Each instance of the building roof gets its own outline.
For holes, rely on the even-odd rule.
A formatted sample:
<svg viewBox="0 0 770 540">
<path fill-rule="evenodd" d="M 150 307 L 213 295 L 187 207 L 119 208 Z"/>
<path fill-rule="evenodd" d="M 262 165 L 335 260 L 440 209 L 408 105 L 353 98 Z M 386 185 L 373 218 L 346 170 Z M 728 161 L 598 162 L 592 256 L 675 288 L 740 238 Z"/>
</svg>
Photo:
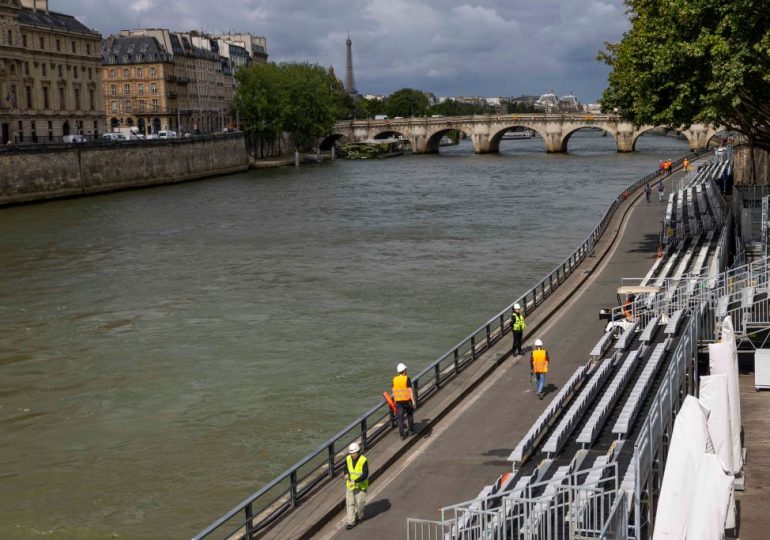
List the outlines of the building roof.
<svg viewBox="0 0 770 540">
<path fill-rule="evenodd" d="M 23 24 L 49 27 L 53 29 L 64 30 L 74 32 L 93 34 L 98 34 L 85 26 L 72 16 L 53 12 L 35 11 L 24 8 L 19 13 L 19 22 Z"/>
<path fill-rule="evenodd" d="M 102 60 L 104 64 L 130 64 L 147 63 L 168 62 L 172 61 L 172 57 L 164 49 L 160 44 L 155 37 L 141 36 L 112 36 L 102 41 Z"/>
</svg>

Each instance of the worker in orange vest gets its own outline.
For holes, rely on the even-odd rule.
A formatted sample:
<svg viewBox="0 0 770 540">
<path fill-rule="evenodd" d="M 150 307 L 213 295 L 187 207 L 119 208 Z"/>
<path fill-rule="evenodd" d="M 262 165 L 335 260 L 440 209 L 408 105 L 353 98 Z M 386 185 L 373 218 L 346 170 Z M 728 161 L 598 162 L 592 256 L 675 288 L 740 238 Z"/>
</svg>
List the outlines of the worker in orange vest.
<svg viewBox="0 0 770 540">
<path fill-rule="evenodd" d="M 545 379 L 549 364 L 549 357 L 547 351 L 543 349 L 543 341 L 539 338 L 534 341 L 534 348 L 531 353 L 531 357 L 530 361 L 531 365 L 531 374 L 534 374 L 536 381 L 536 391 L 538 398 L 542 400 L 544 396 Z"/>
<path fill-rule="evenodd" d="M 408 435 L 414 434 L 414 424 L 413 413 L 417 406 L 411 380 L 407 374 L 407 366 L 400 362 L 397 367 L 398 374 L 393 378 L 393 384 L 392 388 L 393 394 L 393 398 L 397 407 L 397 414 L 399 433 L 402 440 Z M 408 430 L 405 434 L 404 425 L 404 417 L 405 415 L 408 423 Z"/>
<path fill-rule="evenodd" d="M 687 171 L 688 170 L 689 162 L 687 158 L 684 158 L 683 161 L 683 170 Z"/>
</svg>

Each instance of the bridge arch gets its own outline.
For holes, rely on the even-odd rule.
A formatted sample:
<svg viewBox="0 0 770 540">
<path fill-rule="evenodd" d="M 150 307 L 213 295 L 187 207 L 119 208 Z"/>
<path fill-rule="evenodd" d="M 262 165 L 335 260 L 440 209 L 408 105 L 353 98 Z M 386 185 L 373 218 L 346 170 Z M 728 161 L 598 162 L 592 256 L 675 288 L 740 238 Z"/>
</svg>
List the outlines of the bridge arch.
<svg viewBox="0 0 770 540">
<path fill-rule="evenodd" d="M 386 130 L 380 131 L 372 136 L 372 139 L 378 139 L 399 138 L 397 137 L 406 138 L 406 133 L 393 129 L 388 129 Z"/>
<path fill-rule="evenodd" d="M 347 135 L 340 133 L 334 133 L 321 139 L 318 145 L 320 150 L 325 151 L 329 151 L 334 146 L 338 143 L 345 143 L 349 141 Z"/>
<path fill-rule="evenodd" d="M 425 141 L 425 146 L 424 153 L 438 153 L 441 143 L 441 139 L 446 135 L 454 131 L 464 134 L 466 138 L 473 140 L 473 131 L 467 129 L 462 126 L 453 126 L 444 127 L 433 130 L 426 134 Z M 478 153 L 475 141 L 474 142 L 474 150 Z"/>
<path fill-rule="evenodd" d="M 579 131 L 587 129 L 596 129 L 600 130 L 604 133 L 612 136 L 617 146 L 617 134 L 611 127 L 599 124 L 600 125 L 592 124 L 585 124 L 581 125 L 576 125 L 565 132 L 562 133 L 561 141 L 559 147 L 559 152 L 567 152 L 569 141 L 573 135 Z"/>
<path fill-rule="evenodd" d="M 495 131 L 490 138 L 489 143 L 489 152 L 498 153 L 503 135 L 507 132 L 515 128 L 524 128 L 530 131 L 532 131 L 539 135 L 544 142 L 546 141 L 545 133 L 538 127 L 522 124 L 513 123 L 503 127 Z"/>
</svg>

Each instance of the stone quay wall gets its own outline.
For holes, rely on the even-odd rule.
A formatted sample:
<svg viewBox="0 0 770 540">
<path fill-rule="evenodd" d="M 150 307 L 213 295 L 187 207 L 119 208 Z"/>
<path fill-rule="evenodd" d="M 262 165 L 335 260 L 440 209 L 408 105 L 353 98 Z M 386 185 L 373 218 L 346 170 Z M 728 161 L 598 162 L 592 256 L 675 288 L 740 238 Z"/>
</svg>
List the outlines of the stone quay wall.
<svg viewBox="0 0 770 540">
<path fill-rule="evenodd" d="M 100 142 L 81 144 L 62 144 L 4 148 L 0 152 L 0 206 L 91 194 L 185 181 L 248 170 L 249 158 L 242 133 L 171 140 Z"/>
</svg>

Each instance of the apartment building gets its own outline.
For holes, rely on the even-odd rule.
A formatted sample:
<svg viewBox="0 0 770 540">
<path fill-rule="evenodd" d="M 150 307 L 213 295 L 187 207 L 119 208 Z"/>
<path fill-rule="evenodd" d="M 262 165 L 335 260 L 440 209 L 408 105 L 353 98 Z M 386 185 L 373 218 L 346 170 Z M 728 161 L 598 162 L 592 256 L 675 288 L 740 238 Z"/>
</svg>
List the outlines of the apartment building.
<svg viewBox="0 0 770 540">
<path fill-rule="evenodd" d="M 88 138 L 97 137 L 105 130 L 105 116 L 100 83 L 101 79 L 100 34 L 86 27 L 72 16 L 50 11 L 47 0 L 0 0 L 0 140 L 3 144 L 14 143 L 37 143 L 60 140 L 64 136 L 78 134 Z"/>
</svg>

